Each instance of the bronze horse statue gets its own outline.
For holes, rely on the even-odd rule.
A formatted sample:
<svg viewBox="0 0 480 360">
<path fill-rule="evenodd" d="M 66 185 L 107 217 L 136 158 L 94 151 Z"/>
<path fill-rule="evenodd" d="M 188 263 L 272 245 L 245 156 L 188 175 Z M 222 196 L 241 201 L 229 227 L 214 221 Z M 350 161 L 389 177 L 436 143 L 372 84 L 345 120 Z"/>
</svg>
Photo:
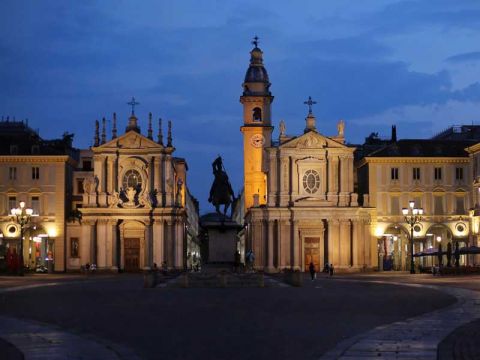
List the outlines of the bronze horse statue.
<svg viewBox="0 0 480 360">
<path fill-rule="evenodd" d="M 223 166 L 222 159 L 219 155 L 216 160 L 212 164 L 213 169 L 213 173 L 215 177 L 214 181 L 211 187 L 210 194 L 208 201 L 214 205 L 217 213 L 222 214 L 220 210 L 220 205 L 224 205 L 223 215 L 225 217 L 228 209 L 235 199 L 234 193 L 231 185 L 229 181 L 228 176 Z"/>
</svg>

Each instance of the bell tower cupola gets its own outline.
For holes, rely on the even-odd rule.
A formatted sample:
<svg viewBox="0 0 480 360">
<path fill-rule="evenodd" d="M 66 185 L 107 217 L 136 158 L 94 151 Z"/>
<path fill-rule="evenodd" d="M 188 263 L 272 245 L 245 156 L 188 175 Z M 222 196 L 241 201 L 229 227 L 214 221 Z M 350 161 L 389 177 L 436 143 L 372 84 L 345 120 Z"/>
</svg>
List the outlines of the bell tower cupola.
<svg viewBox="0 0 480 360">
<path fill-rule="evenodd" d="M 244 175 L 245 211 L 252 206 L 257 206 L 266 204 L 267 200 L 267 172 L 268 166 L 265 148 L 270 147 L 273 128 L 271 118 L 271 104 L 274 98 L 270 91 L 271 84 L 266 70 L 263 63 L 263 52 L 258 46 L 258 38 L 256 35 L 251 43 L 255 46 L 250 52 L 250 63 L 246 73 L 244 81 L 242 85 L 243 92 L 239 100 L 243 106 L 243 125 L 241 128 L 244 138 Z"/>
</svg>

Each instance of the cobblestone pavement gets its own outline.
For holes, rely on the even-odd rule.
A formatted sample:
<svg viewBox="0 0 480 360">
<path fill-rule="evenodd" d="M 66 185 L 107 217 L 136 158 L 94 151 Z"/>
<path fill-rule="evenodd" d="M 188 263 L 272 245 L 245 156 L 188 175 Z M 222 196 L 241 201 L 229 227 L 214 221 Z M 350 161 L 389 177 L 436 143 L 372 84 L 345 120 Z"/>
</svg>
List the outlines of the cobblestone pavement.
<svg viewBox="0 0 480 360">
<path fill-rule="evenodd" d="M 398 321 L 450 305 L 455 299 L 436 290 L 425 288 L 414 288 L 362 282 L 347 282 L 320 276 L 316 281 L 306 281 L 304 287 L 226 288 L 164 288 L 144 289 L 142 276 L 124 274 L 108 279 L 97 279 L 53 286 L 33 288 L 20 291 L 0 293 L 0 316 L 52 324 L 57 331 L 64 331 L 104 345 L 103 339 L 132 348 L 141 358 L 150 359 L 316 359 L 341 341 L 381 325 Z"/>
<path fill-rule="evenodd" d="M 54 326 L 32 321 L 21 320 L 9 317 L 0 316 L 0 359 L 5 360 L 35 360 L 46 359 L 51 360 L 76 359 L 103 359 L 107 360 L 130 359 L 138 359 L 137 355 L 129 348 L 103 340 L 97 339 L 90 339 L 64 331 Z M 108 275 L 93 278 L 85 275 L 35 275 L 20 277 L 8 276 L 0 278 L 0 294 L 11 293 L 78 282 L 91 282 L 112 277 Z"/>
<path fill-rule="evenodd" d="M 320 359 L 354 359 L 358 358 L 407 359 L 437 359 L 437 351 L 441 359 L 478 359 L 478 357 L 468 357 L 475 353 L 462 348 L 462 343 L 457 343 L 461 347 L 455 348 L 455 340 L 452 350 L 452 343 L 445 343 L 442 348 L 438 345 L 454 330 L 475 319 L 480 319 L 480 292 L 458 287 L 444 286 L 443 281 L 439 280 L 440 285 L 430 285 L 437 280 L 417 277 L 415 283 L 399 282 L 377 280 L 341 278 L 337 281 L 360 281 L 380 284 L 385 283 L 394 284 L 411 287 L 436 289 L 456 297 L 458 302 L 446 308 L 437 310 L 423 315 L 381 326 L 362 334 L 355 336 L 340 343 L 333 349 L 323 355 Z M 471 285 L 472 279 L 462 279 L 456 278 L 456 284 L 463 282 Z M 466 357 L 453 357 L 462 355 L 463 350 Z"/>
</svg>

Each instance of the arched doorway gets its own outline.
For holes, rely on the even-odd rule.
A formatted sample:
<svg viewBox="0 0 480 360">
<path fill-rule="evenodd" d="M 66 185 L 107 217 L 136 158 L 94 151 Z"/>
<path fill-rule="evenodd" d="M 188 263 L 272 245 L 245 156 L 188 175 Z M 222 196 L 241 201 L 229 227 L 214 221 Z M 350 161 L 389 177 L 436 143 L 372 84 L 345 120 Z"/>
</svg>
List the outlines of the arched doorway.
<svg viewBox="0 0 480 360">
<path fill-rule="evenodd" d="M 380 270 L 388 271 L 392 270 L 397 271 L 402 271 L 407 269 L 407 261 L 409 237 L 408 233 L 402 224 L 393 224 L 388 226 L 379 241 L 378 248 L 379 264 Z"/>
</svg>

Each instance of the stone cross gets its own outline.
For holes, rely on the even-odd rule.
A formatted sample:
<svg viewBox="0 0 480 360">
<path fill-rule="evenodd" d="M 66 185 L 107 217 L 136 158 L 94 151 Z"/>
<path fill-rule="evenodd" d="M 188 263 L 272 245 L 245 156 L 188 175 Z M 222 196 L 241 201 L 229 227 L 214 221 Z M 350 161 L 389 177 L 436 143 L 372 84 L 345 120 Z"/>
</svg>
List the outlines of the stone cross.
<svg viewBox="0 0 480 360">
<path fill-rule="evenodd" d="M 132 115 L 134 115 L 134 112 L 135 106 L 141 104 L 138 102 L 136 102 L 134 97 L 132 97 L 132 100 L 130 102 L 126 103 L 132 107 Z"/>
<path fill-rule="evenodd" d="M 309 96 L 308 100 L 303 103 L 307 105 L 308 105 L 309 109 L 309 114 L 312 114 L 312 105 L 316 104 L 317 102 L 312 100 L 311 96 Z"/>
</svg>

